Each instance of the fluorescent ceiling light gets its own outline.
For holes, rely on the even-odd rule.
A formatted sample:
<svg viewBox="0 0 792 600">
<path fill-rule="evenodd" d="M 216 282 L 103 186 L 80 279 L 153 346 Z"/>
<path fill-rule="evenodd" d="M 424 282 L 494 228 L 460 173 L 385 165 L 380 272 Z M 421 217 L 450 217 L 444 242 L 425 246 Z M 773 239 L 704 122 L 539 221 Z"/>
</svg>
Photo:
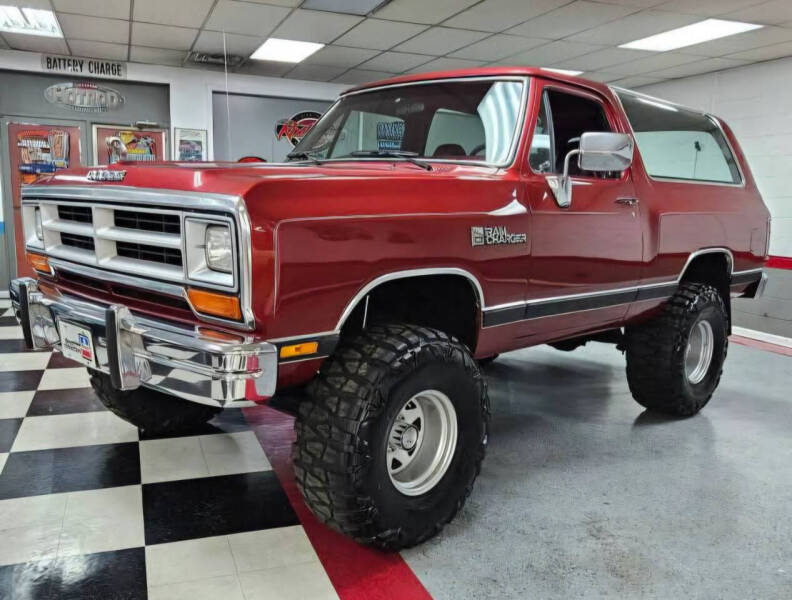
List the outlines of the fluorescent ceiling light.
<svg viewBox="0 0 792 600">
<path fill-rule="evenodd" d="M 583 73 L 583 71 L 576 70 L 572 70 L 553 68 L 547 68 L 543 67 L 540 69 L 544 70 L 570 76 L 575 76 L 579 75 Z"/>
<path fill-rule="evenodd" d="M 324 44 L 311 42 L 307 42 L 274 38 L 268 38 L 250 57 L 255 60 L 264 60 L 293 63 L 299 63 L 323 47 Z"/>
<path fill-rule="evenodd" d="M 19 8 L 15 6 L 0 5 L 0 31 L 4 32 L 22 34 L 62 38 L 63 35 L 53 11 L 29 8 Z"/>
<path fill-rule="evenodd" d="M 716 39 L 764 27 L 763 25 L 717 19 L 707 19 L 696 23 L 630 42 L 619 46 L 623 48 L 663 52 L 689 46 Z"/>
</svg>

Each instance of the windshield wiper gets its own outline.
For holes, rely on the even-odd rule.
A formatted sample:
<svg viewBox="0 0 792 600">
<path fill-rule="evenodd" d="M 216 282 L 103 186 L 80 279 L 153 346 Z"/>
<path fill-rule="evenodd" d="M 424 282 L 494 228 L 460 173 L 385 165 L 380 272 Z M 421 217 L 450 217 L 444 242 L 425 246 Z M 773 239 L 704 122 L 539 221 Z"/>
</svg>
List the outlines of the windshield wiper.
<svg viewBox="0 0 792 600">
<path fill-rule="evenodd" d="M 315 164 L 323 164 L 324 161 L 320 160 L 311 153 L 306 151 L 298 151 L 294 152 L 288 153 L 286 157 L 291 160 L 307 160 L 312 162 Z"/>
<path fill-rule="evenodd" d="M 428 171 L 432 171 L 433 167 L 429 164 L 416 158 L 419 154 L 415 152 L 400 150 L 362 150 L 350 152 L 349 156 L 358 157 L 375 157 L 394 158 L 404 160 L 412 163 L 419 167 Z"/>
</svg>

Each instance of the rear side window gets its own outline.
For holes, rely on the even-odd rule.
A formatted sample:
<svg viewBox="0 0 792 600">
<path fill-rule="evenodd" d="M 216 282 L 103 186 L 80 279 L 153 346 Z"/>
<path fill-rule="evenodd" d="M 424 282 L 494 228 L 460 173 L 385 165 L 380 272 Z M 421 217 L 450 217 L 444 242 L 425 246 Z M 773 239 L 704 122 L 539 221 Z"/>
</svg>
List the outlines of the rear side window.
<svg viewBox="0 0 792 600">
<path fill-rule="evenodd" d="M 619 97 L 632 127 L 641 156 L 648 172 L 652 178 L 735 184 L 741 183 L 741 176 L 734 157 L 722 132 L 713 120 L 706 115 L 655 100 L 627 93 L 619 93 Z"/>
</svg>

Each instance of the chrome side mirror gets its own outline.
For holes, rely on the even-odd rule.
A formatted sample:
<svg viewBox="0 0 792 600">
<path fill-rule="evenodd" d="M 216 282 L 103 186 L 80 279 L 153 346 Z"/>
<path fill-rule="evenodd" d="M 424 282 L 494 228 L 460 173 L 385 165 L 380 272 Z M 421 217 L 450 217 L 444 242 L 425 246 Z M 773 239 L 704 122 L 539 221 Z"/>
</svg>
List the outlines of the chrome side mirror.
<svg viewBox="0 0 792 600">
<path fill-rule="evenodd" d="M 572 181 L 569 175 L 569 164 L 572 157 L 577 156 L 579 168 L 586 171 L 601 172 L 616 171 L 620 172 L 630 167 L 632 163 L 634 152 L 634 143 L 632 137 L 627 134 L 607 132 L 586 132 L 581 135 L 579 147 L 567 153 L 564 160 L 564 166 L 562 175 L 547 175 L 547 181 L 556 199 L 557 204 L 562 208 L 567 208 L 571 205 L 572 197 Z"/>
</svg>

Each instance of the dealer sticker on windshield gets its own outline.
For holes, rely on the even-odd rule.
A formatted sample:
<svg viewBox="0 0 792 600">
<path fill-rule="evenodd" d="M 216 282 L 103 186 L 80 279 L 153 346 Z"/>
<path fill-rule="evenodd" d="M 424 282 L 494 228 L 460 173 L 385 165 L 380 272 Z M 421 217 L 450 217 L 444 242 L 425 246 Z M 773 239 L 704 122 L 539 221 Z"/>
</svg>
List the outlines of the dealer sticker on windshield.
<svg viewBox="0 0 792 600">
<path fill-rule="evenodd" d="M 89 329 L 64 321 L 60 321 L 61 349 L 64 356 L 77 362 L 89 366 L 95 366 L 95 354 L 91 331 Z"/>
</svg>

